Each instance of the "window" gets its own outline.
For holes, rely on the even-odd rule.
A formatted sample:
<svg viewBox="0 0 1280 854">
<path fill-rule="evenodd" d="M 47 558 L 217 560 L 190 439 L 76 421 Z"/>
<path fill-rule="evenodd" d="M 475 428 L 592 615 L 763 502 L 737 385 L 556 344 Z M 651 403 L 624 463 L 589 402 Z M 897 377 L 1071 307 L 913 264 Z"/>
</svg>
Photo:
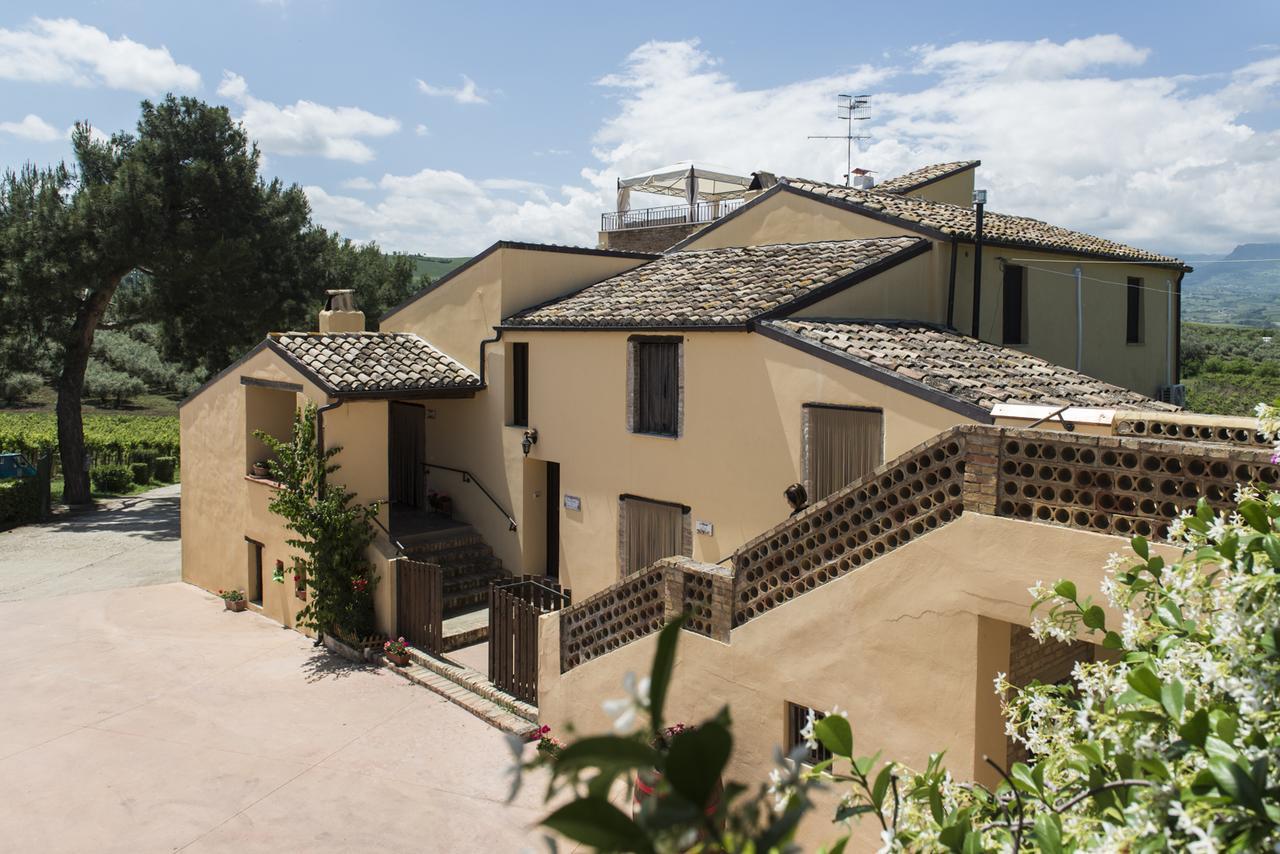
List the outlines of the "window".
<svg viewBox="0 0 1280 854">
<path fill-rule="evenodd" d="M 1006 345 L 1026 345 L 1026 289 L 1025 268 L 1013 265 L 1005 265 L 1003 277 L 1003 334 L 1002 343 Z"/>
<path fill-rule="evenodd" d="M 1128 277 L 1126 292 L 1126 343 L 1133 344 L 1139 344 L 1143 342 L 1143 279 L 1134 277 Z"/>
<path fill-rule="evenodd" d="M 647 499 L 624 494 L 620 499 L 619 541 L 620 563 L 623 576 L 645 569 L 659 559 L 676 555 L 692 556 L 692 539 L 690 509 L 675 503 Z"/>
<path fill-rule="evenodd" d="M 247 537 L 245 538 L 248 549 L 248 582 L 247 586 L 248 592 L 247 598 L 254 604 L 261 606 L 263 598 L 263 569 L 264 565 L 263 554 L 263 544 Z"/>
<path fill-rule="evenodd" d="M 787 702 L 787 724 L 786 743 L 788 756 L 797 747 L 805 743 L 807 734 L 811 736 L 809 729 L 810 721 L 815 724 L 824 718 L 826 714 L 806 706 Z M 816 746 L 808 748 L 806 757 L 802 761 L 811 765 L 817 764 L 832 758 L 832 754 L 819 742 Z"/>
<path fill-rule="evenodd" d="M 882 410 L 807 403 L 804 408 L 805 468 L 811 502 L 818 502 L 875 469 L 883 463 L 883 414 Z"/>
<path fill-rule="evenodd" d="M 636 433 L 675 437 L 679 435 L 681 398 L 681 365 L 680 338 L 634 338 L 630 341 L 631 381 L 630 430 Z"/>
<path fill-rule="evenodd" d="M 527 427 L 529 423 L 528 412 L 529 353 L 527 343 L 512 343 L 511 348 L 511 426 Z"/>
</svg>

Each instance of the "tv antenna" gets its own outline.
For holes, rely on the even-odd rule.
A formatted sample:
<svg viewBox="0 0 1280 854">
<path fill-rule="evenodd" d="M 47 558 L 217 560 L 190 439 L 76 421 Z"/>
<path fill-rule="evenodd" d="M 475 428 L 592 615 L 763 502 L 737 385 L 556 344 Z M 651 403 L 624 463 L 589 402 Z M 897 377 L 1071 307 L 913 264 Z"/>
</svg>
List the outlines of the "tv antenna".
<svg viewBox="0 0 1280 854">
<path fill-rule="evenodd" d="M 850 186 L 853 169 L 852 164 L 852 151 L 854 142 L 868 140 L 870 136 L 854 134 L 854 121 L 867 121 L 870 117 L 867 113 L 870 95 L 859 95 L 839 94 L 837 103 L 839 120 L 846 122 L 846 134 L 838 136 L 830 135 L 810 135 L 807 139 L 842 139 L 846 141 L 846 165 L 845 180 L 846 186 Z"/>
</svg>

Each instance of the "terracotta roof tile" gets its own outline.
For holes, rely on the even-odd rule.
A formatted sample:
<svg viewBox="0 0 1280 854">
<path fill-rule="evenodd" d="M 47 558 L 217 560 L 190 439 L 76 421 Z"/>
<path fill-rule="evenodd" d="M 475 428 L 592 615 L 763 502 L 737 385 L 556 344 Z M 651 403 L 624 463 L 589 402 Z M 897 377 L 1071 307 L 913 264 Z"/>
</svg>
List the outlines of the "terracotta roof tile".
<svg viewBox="0 0 1280 854">
<path fill-rule="evenodd" d="M 417 335 L 405 333 L 356 332 L 332 333 L 290 333 L 271 334 L 271 343 L 318 377 L 334 393 L 400 392 L 438 390 L 462 390 L 479 387 L 480 381 L 476 374 Z"/>
<path fill-rule="evenodd" d="M 862 362 L 876 366 L 914 380 L 950 396 L 988 409 L 996 403 L 1018 403 L 1172 410 L 1177 408 L 1014 349 L 981 341 L 944 328 L 922 322 L 866 320 L 861 321 L 784 319 L 766 322 L 768 326 Z"/>
<path fill-rule="evenodd" d="M 865 210 L 870 214 L 924 227 L 972 241 L 976 232 L 976 214 L 974 209 L 886 191 L 886 184 L 869 191 L 804 179 L 783 177 L 779 181 L 797 190 L 830 199 Z M 1056 226 L 1035 219 L 986 211 L 984 217 L 984 237 L 994 243 L 1023 246 L 1027 248 L 1078 253 L 1118 260 L 1182 266 L 1182 262 L 1177 258 L 1147 251 L 1106 239 Z"/>
<path fill-rule="evenodd" d="M 527 310 L 506 320 L 512 326 L 593 327 L 641 327 L 736 326 L 793 302 L 839 280 L 910 250 L 920 251 L 927 245 L 921 237 L 900 237 L 738 247 L 673 252 L 550 303 Z"/>
<path fill-rule="evenodd" d="M 980 165 L 980 161 L 973 160 L 934 164 L 923 167 L 878 184 L 874 189 L 883 192 L 903 194 L 951 175 Z"/>
</svg>

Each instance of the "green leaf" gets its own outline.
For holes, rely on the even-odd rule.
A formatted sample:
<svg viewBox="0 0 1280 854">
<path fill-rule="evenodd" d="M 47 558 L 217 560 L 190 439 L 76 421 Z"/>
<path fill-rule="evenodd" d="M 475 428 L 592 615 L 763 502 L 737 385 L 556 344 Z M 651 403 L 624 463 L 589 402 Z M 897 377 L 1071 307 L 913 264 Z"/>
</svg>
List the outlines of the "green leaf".
<svg viewBox="0 0 1280 854">
<path fill-rule="evenodd" d="M 1075 751 L 1082 755 L 1090 764 L 1101 767 L 1104 763 L 1104 758 L 1101 747 L 1096 742 L 1082 742 L 1074 745 Z"/>
<path fill-rule="evenodd" d="M 1040 789 L 1030 769 L 1026 764 L 1019 762 L 1015 762 L 1010 770 L 1010 776 L 1018 787 L 1029 793 L 1035 794 Z"/>
<path fill-rule="evenodd" d="M 1100 606 L 1094 605 L 1087 608 L 1082 615 L 1082 621 L 1084 625 L 1092 629 L 1101 630 L 1105 628 L 1105 613 Z"/>
<path fill-rule="evenodd" d="M 1123 641 L 1121 636 L 1114 631 L 1107 631 L 1101 645 L 1107 649 L 1118 650 L 1123 648 Z"/>
<path fill-rule="evenodd" d="M 852 758 L 853 740 L 851 728 L 847 719 L 839 715 L 828 715 L 816 723 L 814 729 L 815 738 L 828 750 L 839 757 Z"/>
<path fill-rule="evenodd" d="M 1059 854 L 1063 851 L 1061 826 L 1057 816 L 1046 813 L 1042 813 L 1036 816 L 1034 827 L 1034 837 L 1041 851 L 1045 854 Z"/>
<path fill-rule="evenodd" d="M 1204 497 L 1198 498 L 1193 517 L 1206 523 L 1212 523 L 1215 517 L 1214 510 Z"/>
<path fill-rule="evenodd" d="M 732 750 L 732 738 L 728 730 L 716 723 L 705 723 L 695 729 L 682 732 L 673 739 L 666 760 L 666 776 L 674 790 L 699 807 L 705 807 L 712 792 L 716 787 Z"/>
<path fill-rule="evenodd" d="M 645 832 L 608 800 L 601 798 L 583 798 L 571 802 L 553 812 L 542 821 L 543 825 L 570 839 L 598 850 L 624 852 L 652 852 L 652 846 Z"/>
<path fill-rule="evenodd" d="M 652 732 L 655 736 L 661 733 L 663 728 L 663 715 L 666 696 L 670 685 L 679 633 L 685 621 L 684 616 L 680 616 L 665 626 L 660 632 L 650 678 L 650 711 Z"/>
<path fill-rule="evenodd" d="M 1077 590 L 1076 585 L 1071 581 L 1066 579 L 1058 581 L 1054 588 L 1054 592 L 1060 596 L 1075 601 L 1077 597 Z"/>
<path fill-rule="evenodd" d="M 850 837 L 846 836 L 841 838 L 829 849 L 824 848 L 819 850 L 825 854 L 843 854 Z"/>
<path fill-rule="evenodd" d="M 1239 503 L 1237 510 L 1249 525 L 1261 533 L 1268 534 L 1271 530 L 1270 520 L 1265 507 L 1262 503 L 1254 499 L 1247 499 Z"/>
<path fill-rule="evenodd" d="M 1158 703 L 1161 699 L 1161 691 L 1162 683 L 1158 676 L 1149 668 L 1144 665 L 1129 671 L 1127 678 L 1128 684 L 1141 694 Z"/>
<path fill-rule="evenodd" d="M 1161 688 L 1161 704 L 1174 723 L 1180 722 L 1185 706 L 1185 691 L 1181 682 L 1176 679 L 1164 684 Z"/>
<path fill-rule="evenodd" d="M 660 758 L 657 752 L 650 746 L 634 739 L 608 735 L 583 738 L 568 745 L 560 754 L 555 763 L 556 774 L 561 774 L 582 768 L 597 767 L 620 768 L 649 768 L 657 764 Z"/>
<path fill-rule="evenodd" d="M 1134 536 L 1131 540 L 1131 546 L 1134 552 L 1140 556 L 1144 560 L 1149 560 L 1149 548 L 1148 543 L 1144 536 Z"/>
<path fill-rule="evenodd" d="M 1201 707 L 1179 729 L 1179 736 L 1193 745 L 1203 748 L 1209 731 L 1209 717 L 1207 711 Z"/>
<path fill-rule="evenodd" d="M 872 788 L 871 797 L 872 803 L 877 810 L 882 810 L 884 802 L 884 798 L 892 779 L 893 769 L 893 763 L 887 763 L 878 774 Z"/>
<path fill-rule="evenodd" d="M 1262 539 L 1262 547 L 1269 559 L 1273 568 L 1280 572 L 1280 538 L 1274 534 L 1270 534 Z"/>
</svg>

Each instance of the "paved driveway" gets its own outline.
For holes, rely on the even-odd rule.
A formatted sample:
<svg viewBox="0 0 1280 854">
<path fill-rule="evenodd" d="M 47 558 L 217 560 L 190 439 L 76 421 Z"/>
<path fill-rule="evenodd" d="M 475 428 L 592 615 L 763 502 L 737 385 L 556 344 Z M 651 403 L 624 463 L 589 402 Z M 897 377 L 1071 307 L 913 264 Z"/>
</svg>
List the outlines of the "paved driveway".
<svg viewBox="0 0 1280 854">
<path fill-rule="evenodd" d="M 505 805 L 509 752 L 500 734 L 442 698 L 382 670 L 358 667 L 313 648 L 309 639 L 255 614 L 226 612 L 217 597 L 183 583 L 143 584 L 174 571 L 174 542 L 164 536 L 169 507 L 160 501 L 134 517 L 105 514 L 86 528 L 81 521 L 12 532 L 0 544 L 0 576 L 7 599 L 0 606 L 0 851 L 45 852 L 513 851 L 544 848 L 532 826 L 541 813 L 542 783 L 533 780 L 512 806 Z M 23 554 L 36 554 L 40 567 L 21 566 Z M 62 595 L 82 583 L 92 592 Z"/>
</svg>

